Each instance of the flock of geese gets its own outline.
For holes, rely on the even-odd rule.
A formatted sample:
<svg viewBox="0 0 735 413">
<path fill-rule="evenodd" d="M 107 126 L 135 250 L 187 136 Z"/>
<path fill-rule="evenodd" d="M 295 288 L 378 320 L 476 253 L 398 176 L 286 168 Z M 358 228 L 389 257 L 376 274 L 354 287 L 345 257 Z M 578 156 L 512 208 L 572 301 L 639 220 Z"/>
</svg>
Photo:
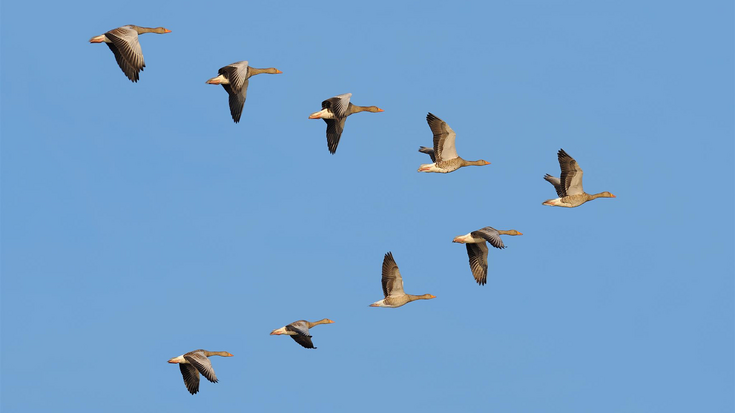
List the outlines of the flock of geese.
<svg viewBox="0 0 735 413">
<path fill-rule="evenodd" d="M 105 43 L 110 49 L 123 73 L 133 82 L 137 82 L 145 64 L 138 36 L 145 33 L 171 33 L 168 29 L 161 27 L 154 28 L 126 25 L 89 39 L 91 43 Z M 430 155 L 432 163 L 420 165 L 418 172 L 449 173 L 466 166 L 479 166 L 490 165 L 486 160 L 466 161 L 458 155 L 455 146 L 456 134 L 448 124 L 429 112 L 426 119 L 433 134 L 433 148 L 421 146 L 418 151 Z M 576 207 L 600 197 L 615 198 L 613 194 L 606 192 L 591 194 L 585 192 L 582 185 L 583 172 L 578 163 L 561 148 L 557 153 L 561 171 L 559 178 L 546 174 L 543 178 L 554 186 L 558 198 L 546 200 L 542 205 L 565 207 Z M 485 285 L 487 281 L 488 261 L 488 243 L 495 248 L 501 249 L 505 248 L 501 235 L 523 235 L 517 230 L 497 230 L 488 226 L 454 238 L 453 242 L 465 244 L 473 277 L 479 285 Z M 206 81 L 207 84 L 221 84 L 229 96 L 230 113 L 234 122 L 239 122 L 245 101 L 250 77 L 263 73 L 280 74 L 280 70 L 273 68 L 260 69 L 249 66 L 248 61 L 240 61 L 220 68 L 217 76 Z M 311 114 L 308 119 L 323 119 L 327 124 L 326 133 L 328 150 L 333 155 L 336 151 L 348 116 L 361 112 L 384 112 L 376 106 L 359 106 L 350 102 L 351 92 L 323 100 L 320 111 Z M 193 395 L 199 391 L 200 374 L 213 383 L 218 382 L 209 356 L 232 357 L 228 351 L 210 351 L 199 349 L 170 359 L 168 362 L 178 364 L 187 389 Z M 369 306 L 396 308 L 416 300 L 432 299 L 436 297 L 430 294 L 416 295 L 405 293 L 401 274 L 392 253 L 388 251 L 383 259 L 381 280 L 384 298 Z M 309 330 L 317 325 L 334 323 L 329 318 L 313 322 L 299 320 L 272 331 L 270 335 L 287 335 L 304 348 L 315 349 Z"/>
</svg>

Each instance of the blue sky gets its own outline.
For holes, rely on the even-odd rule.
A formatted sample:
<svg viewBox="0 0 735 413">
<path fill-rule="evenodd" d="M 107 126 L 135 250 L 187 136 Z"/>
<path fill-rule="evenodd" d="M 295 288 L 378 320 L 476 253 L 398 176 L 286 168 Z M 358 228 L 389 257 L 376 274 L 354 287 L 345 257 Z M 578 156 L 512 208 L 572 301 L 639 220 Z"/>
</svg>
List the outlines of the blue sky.
<svg viewBox="0 0 735 413">
<path fill-rule="evenodd" d="M 1 7 L 2 257 L 1 402 L 3 412 L 258 411 L 367 411 L 638 412 L 734 412 L 734 283 L 734 39 L 732 2 L 623 1 L 423 2 L 348 2 L 338 5 L 284 2 L 4 2 Z M 167 27 L 171 34 L 140 36 L 147 66 L 136 85 L 126 79 L 108 49 L 87 39 L 124 24 Z M 415 150 L 432 142 L 425 116 L 430 110 L 456 130 L 459 155 L 493 163 L 444 175 L 415 172 L 429 158 Z M 584 168 L 586 191 L 616 194 L 571 210 L 540 205 L 555 194 L 543 173 L 559 174 L 556 151 L 563 147 Z M 241 122 L 233 124 L 222 87 L 204 84 L 221 66 L 241 60 L 284 72 L 252 78 Z M 464 247 L 450 240 L 485 226 L 522 231 L 522 237 L 504 237 L 508 249 L 490 251 L 488 285 L 479 288 L 472 279 Z M 336 155 L 327 153 L 324 122 L 306 119 L 324 99 L 350 91 L 355 104 L 380 106 L 385 112 L 350 116 Z M 235 357 L 211 359 L 220 383 L 202 382 L 199 394 L 191 397 L 170 358 L 198 348 L 230 351 Z M 386 251 L 393 251 L 409 293 L 438 296 L 397 309 L 368 308 L 381 297 L 380 268 Z M 316 351 L 267 333 L 294 320 L 334 319 L 335 323 L 312 329 Z"/>
</svg>

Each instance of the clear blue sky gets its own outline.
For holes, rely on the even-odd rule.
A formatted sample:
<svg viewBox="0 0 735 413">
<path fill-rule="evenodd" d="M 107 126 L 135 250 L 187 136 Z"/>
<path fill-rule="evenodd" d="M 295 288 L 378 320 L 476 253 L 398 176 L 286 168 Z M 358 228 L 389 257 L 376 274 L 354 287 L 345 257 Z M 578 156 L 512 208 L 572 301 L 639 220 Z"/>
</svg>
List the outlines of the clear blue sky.
<svg viewBox="0 0 735 413">
<path fill-rule="evenodd" d="M 373 412 L 379 409 L 436 412 L 734 412 L 734 365 L 734 58 L 733 2 L 623 1 L 421 2 L 346 2 L 333 7 L 323 2 L 26 2 L 5 0 L 1 9 L 2 201 L 2 398 L 2 412 L 149 412 L 280 411 Z M 459 155 L 493 163 L 444 175 L 415 172 L 428 158 L 416 149 L 432 143 L 425 117 L 430 110 L 457 131 Z M 168 27 L 172 34 L 140 36 L 147 66 L 136 85 L 126 79 L 107 47 L 87 40 L 124 24 Z M 556 194 L 541 176 L 559 171 L 555 152 L 562 147 L 583 167 L 587 192 L 610 191 L 616 195 L 571 210 L 540 205 Z M 479 288 L 472 279 L 464 246 L 451 243 L 453 237 L 487 226 L 523 231 L 523 237 L 505 237 L 507 249 L 490 251 L 488 285 Z M 241 123 L 233 124 L 222 87 L 204 84 L 221 66 L 241 60 L 284 72 L 252 78 Z M 380 106 L 386 112 L 350 116 L 336 156 L 327 152 L 324 122 L 306 119 L 324 99 L 348 91 L 356 104 Z M 221 383 L 202 382 L 200 393 L 191 397 L 170 358 L 198 348 L 230 351 L 235 357 L 211 359 Z M 404 277 L 407 292 L 438 296 L 397 309 L 368 308 L 381 297 L 380 268 L 386 251 L 392 251 Z M 316 351 L 268 333 L 294 320 L 333 318 L 336 323 L 312 329 Z"/>
</svg>

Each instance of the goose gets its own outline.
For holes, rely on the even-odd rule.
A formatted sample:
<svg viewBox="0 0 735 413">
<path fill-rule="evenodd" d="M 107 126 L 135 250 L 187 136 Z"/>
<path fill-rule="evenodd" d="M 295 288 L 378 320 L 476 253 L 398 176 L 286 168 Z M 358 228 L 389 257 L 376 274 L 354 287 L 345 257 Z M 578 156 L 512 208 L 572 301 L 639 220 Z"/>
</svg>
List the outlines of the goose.
<svg viewBox="0 0 735 413">
<path fill-rule="evenodd" d="M 178 363 L 187 389 L 192 395 L 199 391 L 199 372 L 212 383 L 217 383 L 218 381 L 210 361 L 208 357 L 215 355 L 225 357 L 232 357 L 233 355 L 228 352 L 222 351 L 210 351 L 198 349 L 168 360 L 168 363 Z"/>
<path fill-rule="evenodd" d="M 497 230 L 488 226 L 465 235 L 454 237 L 453 242 L 466 244 L 467 254 L 468 254 L 470 267 L 474 278 L 479 285 L 485 285 L 487 281 L 487 274 L 488 264 L 487 260 L 488 254 L 487 240 L 493 247 L 500 249 L 506 248 L 499 235 L 510 235 L 515 236 L 524 234 L 516 230 Z"/>
<path fill-rule="evenodd" d="M 89 43 L 106 43 L 114 55 L 119 66 L 125 75 L 134 83 L 139 80 L 139 74 L 145 66 L 142 50 L 138 38 L 138 34 L 149 33 L 155 33 L 162 34 L 171 32 L 172 31 L 162 27 L 151 28 L 132 25 L 126 25 L 91 38 Z"/>
<path fill-rule="evenodd" d="M 206 81 L 207 84 L 221 84 L 229 96 L 229 103 L 231 115 L 236 124 L 240 121 L 241 116 L 246 97 L 250 77 L 263 73 L 274 74 L 281 74 L 282 72 L 275 68 L 270 68 L 260 69 L 248 66 L 248 61 L 240 61 L 220 68 L 217 76 Z"/>
<path fill-rule="evenodd" d="M 391 252 L 385 254 L 382 267 L 382 287 L 385 298 L 370 305 L 372 307 L 383 307 L 396 308 L 404 305 L 412 301 L 423 299 L 432 299 L 437 297 L 431 294 L 415 295 L 407 294 L 404 292 L 402 276 Z"/>
<path fill-rule="evenodd" d="M 365 111 L 374 113 L 385 111 L 375 106 L 360 106 L 352 104 L 350 100 L 352 93 L 345 93 L 322 101 L 322 110 L 311 114 L 308 119 L 322 119 L 326 122 L 327 126 L 326 132 L 327 138 L 328 149 L 331 154 L 335 154 L 342 133 L 345 125 L 346 118 L 352 114 Z"/>
<path fill-rule="evenodd" d="M 583 172 L 577 162 L 562 149 L 558 150 L 558 159 L 561 170 L 561 178 L 557 178 L 545 173 L 544 179 L 553 185 L 559 198 L 544 201 L 542 205 L 565 207 L 571 208 L 579 206 L 591 200 L 602 197 L 607 198 L 614 198 L 616 196 L 607 191 L 595 194 L 589 194 L 584 192 L 582 182 Z"/>
<path fill-rule="evenodd" d="M 455 145 L 456 134 L 448 124 L 431 113 L 428 113 L 426 117 L 427 122 L 433 134 L 433 149 L 424 147 L 419 147 L 419 152 L 428 154 L 432 159 L 433 163 L 420 165 L 418 172 L 426 172 L 447 173 L 452 172 L 464 166 L 482 166 L 491 164 L 485 160 L 467 161 L 458 156 Z"/>
<path fill-rule="evenodd" d="M 269 335 L 288 335 L 296 342 L 304 348 L 312 349 L 316 349 L 312 342 L 311 337 L 312 337 L 309 333 L 309 329 L 317 325 L 334 323 L 334 321 L 325 318 L 314 322 L 309 322 L 305 320 L 299 320 L 277 329 L 273 330 Z"/>
</svg>

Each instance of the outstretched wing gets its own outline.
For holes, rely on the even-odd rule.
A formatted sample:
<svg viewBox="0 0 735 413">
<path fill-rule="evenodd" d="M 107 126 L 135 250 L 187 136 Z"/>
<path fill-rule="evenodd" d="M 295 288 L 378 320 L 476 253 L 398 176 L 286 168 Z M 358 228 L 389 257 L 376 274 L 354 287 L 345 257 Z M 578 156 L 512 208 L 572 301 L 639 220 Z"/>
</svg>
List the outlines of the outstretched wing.
<svg viewBox="0 0 735 413">
<path fill-rule="evenodd" d="M 326 131 L 328 147 L 330 153 L 333 154 L 335 153 L 338 145 L 345 125 L 346 117 L 340 117 L 342 118 L 330 119 L 323 119 L 327 125 L 327 129 Z"/>
<path fill-rule="evenodd" d="M 333 113 L 335 117 L 340 118 L 346 117 L 350 101 L 351 93 L 348 93 L 340 95 L 324 100 L 322 103 L 322 109 L 327 109 Z"/>
<path fill-rule="evenodd" d="M 291 338 L 303 347 L 316 349 L 311 339 L 312 336 L 309 333 L 308 325 L 305 320 L 301 320 L 290 324 L 285 327 L 287 331 L 297 333 L 294 335 L 290 335 Z"/>
<path fill-rule="evenodd" d="M 558 150 L 558 159 L 561 169 L 560 181 L 564 189 L 567 196 L 572 195 L 576 195 L 584 193 L 582 182 L 583 172 L 577 162 L 562 149 Z"/>
<path fill-rule="evenodd" d="M 559 179 L 548 174 L 545 174 L 544 178 L 545 180 L 553 185 L 558 196 L 561 198 L 566 196 L 565 191 Z"/>
<path fill-rule="evenodd" d="M 488 248 L 485 242 L 479 243 L 466 243 L 466 247 L 469 259 L 470 266 L 473 276 L 479 285 L 486 285 L 488 264 L 487 260 L 488 252 Z"/>
<path fill-rule="evenodd" d="M 179 367 L 186 387 L 188 391 L 192 394 L 196 394 L 199 390 L 199 384 L 200 380 L 199 375 L 197 368 L 190 364 L 183 363 L 179 363 Z"/>
<path fill-rule="evenodd" d="M 403 283 L 401 274 L 391 252 L 385 253 L 385 255 L 382 267 L 382 286 L 385 298 L 404 295 Z"/>
<path fill-rule="evenodd" d="M 424 153 L 430 156 L 432 162 L 436 162 L 436 159 L 434 149 L 422 146 L 420 146 L 419 151 L 419 152 Z"/>
<path fill-rule="evenodd" d="M 200 372 L 203 376 L 207 378 L 210 382 L 217 383 L 218 381 L 210 361 L 207 356 L 200 352 L 191 352 L 184 355 L 184 358 Z"/>
<path fill-rule="evenodd" d="M 111 43 L 106 43 L 115 56 L 117 63 L 124 73 L 131 81 L 136 82 L 139 80 L 139 73 L 145 66 L 142 50 L 138 38 L 138 34 L 134 29 L 125 26 L 108 31 L 105 35 Z"/>
<path fill-rule="evenodd" d="M 248 72 L 248 61 L 240 61 L 223 67 L 218 70 L 218 74 L 224 76 L 227 80 L 233 91 L 238 92 L 243 88 L 247 88 Z"/>
<path fill-rule="evenodd" d="M 479 230 L 471 232 L 472 238 L 483 238 L 488 242 L 494 247 L 500 249 L 506 248 L 504 245 L 502 240 L 498 231 L 491 227 L 485 227 Z"/>
<path fill-rule="evenodd" d="M 229 98 L 229 105 L 232 117 L 235 123 L 238 123 L 240 120 L 246 98 L 249 80 L 245 80 L 241 88 L 237 91 L 229 84 L 222 84 L 223 88 L 227 91 Z"/>
<path fill-rule="evenodd" d="M 431 113 L 428 113 L 426 118 L 431 130 L 433 134 L 433 143 L 436 162 L 444 161 L 458 157 L 455 146 L 456 134 L 447 123 L 443 121 Z"/>
</svg>

